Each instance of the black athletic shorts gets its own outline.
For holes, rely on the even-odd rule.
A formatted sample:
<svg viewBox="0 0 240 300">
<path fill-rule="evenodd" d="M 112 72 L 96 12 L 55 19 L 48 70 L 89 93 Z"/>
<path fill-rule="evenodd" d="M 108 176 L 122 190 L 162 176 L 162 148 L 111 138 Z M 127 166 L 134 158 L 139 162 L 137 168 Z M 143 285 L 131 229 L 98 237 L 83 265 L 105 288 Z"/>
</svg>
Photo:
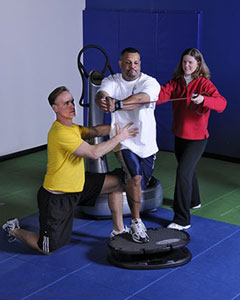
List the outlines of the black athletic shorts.
<svg viewBox="0 0 240 300">
<path fill-rule="evenodd" d="M 40 234 L 38 242 L 39 247 L 46 253 L 52 252 L 64 245 L 69 243 L 72 230 L 72 226 L 74 214 L 74 210 L 78 205 L 91 206 L 95 204 L 96 200 L 100 193 L 104 183 L 105 174 L 91 173 L 86 172 L 84 188 L 82 192 L 74 193 L 54 194 L 46 190 L 42 187 L 39 189 L 37 198 L 39 211 Z"/>
</svg>

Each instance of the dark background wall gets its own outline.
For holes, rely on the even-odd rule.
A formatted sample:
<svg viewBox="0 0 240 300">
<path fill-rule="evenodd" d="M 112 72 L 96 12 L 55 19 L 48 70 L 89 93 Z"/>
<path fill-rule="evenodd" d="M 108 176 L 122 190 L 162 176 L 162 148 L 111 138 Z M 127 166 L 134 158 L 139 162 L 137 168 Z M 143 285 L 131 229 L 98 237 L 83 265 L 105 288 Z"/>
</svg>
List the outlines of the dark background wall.
<svg viewBox="0 0 240 300">
<path fill-rule="evenodd" d="M 219 114 L 212 112 L 209 124 L 210 137 L 206 152 L 237 158 L 240 158 L 240 129 L 239 114 L 240 110 L 239 91 L 239 83 L 238 72 L 240 64 L 238 58 L 240 51 L 240 42 L 239 35 L 240 21 L 239 14 L 240 2 L 236 0 L 224 1 L 214 1 L 204 0 L 196 2 L 185 0 L 180 1 L 178 0 L 130 0 L 115 1 L 107 0 L 86 0 L 86 10 L 106 10 L 114 12 L 121 11 L 139 11 L 148 13 L 156 11 L 170 11 L 191 13 L 198 12 L 201 20 L 199 28 L 200 32 L 194 47 L 198 46 L 202 52 L 212 74 L 212 80 L 219 90 L 221 94 L 227 98 L 228 104 L 227 108 L 223 114 Z M 104 32 L 102 24 L 107 22 L 114 35 L 114 26 L 106 20 L 97 19 L 84 27 L 84 46 L 86 36 L 90 36 L 94 40 L 94 34 L 96 37 L 96 42 L 99 36 L 103 36 L 107 40 L 109 36 L 104 36 Z M 145 20 L 136 19 L 136 25 L 140 28 L 143 42 L 146 40 L 146 45 L 151 40 L 149 28 L 144 31 L 144 24 Z M 173 51 L 174 56 L 161 57 L 169 67 L 169 75 L 173 70 L 172 66 L 176 64 L 179 59 L 182 49 L 177 56 Z M 131 32 L 131 26 L 128 27 L 128 19 L 126 18 L 125 22 L 120 26 L 124 26 L 126 32 L 125 39 L 133 46 L 131 42 L 134 38 Z M 176 30 L 182 30 L 182 36 L 184 39 L 184 28 L 188 25 L 182 23 L 180 19 L 175 21 Z M 157 70 L 160 72 L 157 76 L 161 84 L 165 84 L 167 73 L 163 70 Z M 113 54 L 109 53 L 111 63 L 116 63 L 116 48 Z M 145 63 L 143 60 L 143 71 L 155 77 L 154 70 L 144 70 Z M 168 36 L 166 33 L 161 42 L 168 44 Z M 164 141 L 161 142 L 160 148 L 165 149 Z M 179 41 L 176 37 L 176 48 L 178 48 Z M 166 140 L 167 148 L 172 144 Z M 167 114 L 170 113 L 167 108 L 165 115 L 168 120 Z M 116 32 L 116 39 L 119 39 L 118 32 Z M 158 39 L 157 35 L 153 38 Z M 167 127 L 170 125 L 166 122 Z M 121 49 L 117 49 L 119 53 Z"/>
</svg>

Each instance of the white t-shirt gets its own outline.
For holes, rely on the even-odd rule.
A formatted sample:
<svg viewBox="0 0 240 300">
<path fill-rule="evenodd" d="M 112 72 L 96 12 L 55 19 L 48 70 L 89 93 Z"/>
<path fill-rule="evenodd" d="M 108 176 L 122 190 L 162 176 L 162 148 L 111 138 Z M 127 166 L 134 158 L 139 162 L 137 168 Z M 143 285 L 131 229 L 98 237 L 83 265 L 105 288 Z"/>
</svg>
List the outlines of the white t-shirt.
<svg viewBox="0 0 240 300">
<path fill-rule="evenodd" d="M 139 128 L 139 133 L 136 137 L 127 139 L 121 142 L 121 144 L 114 150 L 116 151 L 123 149 L 128 149 L 143 158 L 155 154 L 158 150 L 156 139 L 156 123 L 154 113 L 155 103 L 151 103 L 142 105 L 134 110 L 128 111 L 118 110 L 111 114 L 111 128 L 110 137 L 115 135 L 115 123 L 119 123 L 122 129 L 128 122 L 134 122 L 133 126 Z M 156 79 L 145 74 L 141 73 L 140 77 L 133 81 L 127 81 L 123 79 L 122 74 L 118 73 L 117 74 L 111 75 L 103 79 L 100 89 L 97 91 L 105 91 L 112 97 L 118 100 L 122 100 L 134 94 L 142 92 L 148 94 L 150 97 L 150 101 L 157 101 L 160 90 L 160 86 Z"/>
</svg>

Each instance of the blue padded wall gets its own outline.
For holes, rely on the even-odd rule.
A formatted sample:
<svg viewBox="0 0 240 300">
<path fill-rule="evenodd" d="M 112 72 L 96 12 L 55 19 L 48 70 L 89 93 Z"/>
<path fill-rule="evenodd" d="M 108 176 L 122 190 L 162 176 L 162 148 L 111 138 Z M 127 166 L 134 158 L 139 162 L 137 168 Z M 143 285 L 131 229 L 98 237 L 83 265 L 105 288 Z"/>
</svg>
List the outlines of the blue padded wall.
<svg viewBox="0 0 240 300">
<path fill-rule="evenodd" d="M 190 47 L 199 47 L 199 29 L 200 13 L 195 11 L 133 11 L 89 10 L 85 10 L 83 15 L 84 25 L 83 37 L 84 45 L 94 44 L 100 46 L 106 51 L 110 58 L 110 62 L 114 72 L 119 72 L 118 63 L 120 52 L 126 47 L 135 47 L 141 52 L 142 68 L 143 72 L 156 78 L 162 84 L 172 77 L 172 73 L 178 62 L 179 56 L 184 49 Z M 172 114 L 171 108 L 171 104 L 167 103 L 157 107 L 156 111 L 157 129 L 157 137 L 159 148 L 163 150 L 173 150 L 173 136 L 170 131 Z M 96 69 L 101 71 L 104 61 L 94 49 L 84 54 L 84 66 L 89 70 Z"/>
<path fill-rule="evenodd" d="M 201 11 L 201 33 L 199 36 L 201 44 L 198 43 L 212 75 L 211 79 L 217 87 L 222 95 L 227 99 L 228 103 L 227 107 L 223 114 L 219 114 L 215 112 L 211 113 L 209 125 L 210 138 L 207 145 L 206 152 L 225 156 L 240 159 L 240 141 L 239 137 L 240 133 L 239 120 L 240 103 L 239 98 L 239 61 L 235 53 L 240 53 L 240 41 L 239 37 L 240 20 L 239 16 L 240 2 L 236 0 L 228 1 L 214 1 L 204 0 L 200 1 L 178 0 L 123 0 L 119 1 L 105 0 L 86 0 L 86 6 L 87 10 L 91 9 L 108 10 L 132 10 L 141 9 L 142 11 L 157 10 L 167 11 L 171 10 Z M 178 31 L 182 26 L 180 22 L 177 26 Z M 147 33 L 143 33 L 143 40 Z M 183 49 L 180 49 L 179 56 Z M 176 60 L 176 56 L 171 59 Z M 160 83 L 165 83 L 161 79 Z M 181 33 L 180 37 L 185 35 Z M 101 26 L 101 21 L 98 25 Z M 162 73 L 159 74 L 163 77 Z M 168 71 L 172 72 L 172 69 Z"/>
</svg>

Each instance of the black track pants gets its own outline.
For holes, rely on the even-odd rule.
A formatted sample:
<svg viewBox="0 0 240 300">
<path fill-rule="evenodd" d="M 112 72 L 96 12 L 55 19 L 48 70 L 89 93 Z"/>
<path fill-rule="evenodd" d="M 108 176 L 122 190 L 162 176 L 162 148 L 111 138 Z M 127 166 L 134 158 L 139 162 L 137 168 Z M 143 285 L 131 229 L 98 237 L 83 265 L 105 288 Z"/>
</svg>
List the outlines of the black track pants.
<svg viewBox="0 0 240 300">
<path fill-rule="evenodd" d="M 207 139 L 201 140 L 187 140 L 175 137 L 175 153 L 178 163 L 174 196 L 174 203 L 173 207 L 174 211 L 174 217 L 173 222 L 183 226 L 190 224 L 190 208 L 197 205 L 201 203 L 200 201 L 200 197 L 197 178 L 195 170 L 198 163 L 206 147 L 207 143 Z"/>
</svg>

